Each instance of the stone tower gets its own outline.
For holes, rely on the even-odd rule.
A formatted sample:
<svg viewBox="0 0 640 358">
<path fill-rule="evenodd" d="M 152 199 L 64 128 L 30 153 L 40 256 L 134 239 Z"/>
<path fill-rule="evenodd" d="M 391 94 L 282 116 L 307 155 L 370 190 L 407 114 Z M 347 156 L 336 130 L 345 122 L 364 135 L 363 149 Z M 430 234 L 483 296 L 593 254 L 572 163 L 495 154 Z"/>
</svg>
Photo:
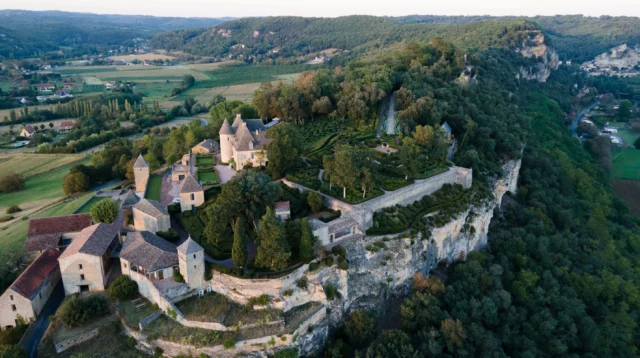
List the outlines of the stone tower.
<svg viewBox="0 0 640 358">
<path fill-rule="evenodd" d="M 233 155 L 232 143 L 234 139 L 234 133 L 228 121 L 225 119 L 221 128 L 219 132 L 220 138 L 221 161 L 225 163 L 229 163 Z"/>
<path fill-rule="evenodd" d="M 204 289 L 204 276 L 205 270 L 204 253 L 204 249 L 189 237 L 184 243 L 177 247 L 179 263 L 179 269 L 185 281 L 190 288 L 200 288 Z"/>
<path fill-rule="evenodd" d="M 144 159 L 142 155 L 140 154 L 133 166 L 134 173 L 135 179 L 136 193 L 145 193 L 149 178 L 150 175 L 148 162 Z"/>
</svg>

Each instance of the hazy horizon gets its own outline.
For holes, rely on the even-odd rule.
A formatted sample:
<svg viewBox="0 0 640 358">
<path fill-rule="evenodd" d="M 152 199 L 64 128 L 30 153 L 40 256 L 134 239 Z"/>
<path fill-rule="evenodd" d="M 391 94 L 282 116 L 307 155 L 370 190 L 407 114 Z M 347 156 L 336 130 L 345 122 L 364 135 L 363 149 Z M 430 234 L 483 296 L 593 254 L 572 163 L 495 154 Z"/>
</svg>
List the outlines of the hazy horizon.
<svg viewBox="0 0 640 358">
<path fill-rule="evenodd" d="M 202 17 L 209 18 L 232 17 L 297 16 L 310 17 L 334 17 L 354 15 L 391 16 L 424 15 L 467 16 L 542 16 L 565 15 L 604 16 L 640 16 L 640 6 L 634 0 L 614 0 L 607 2 L 580 2 L 576 0 L 565 1 L 559 7 L 557 1 L 547 0 L 522 3 L 504 0 L 487 0 L 480 7 L 476 1 L 461 0 L 452 5 L 441 7 L 410 0 L 368 3 L 363 0 L 357 0 L 347 3 L 336 0 L 327 0 L 323 2 L 301 2 L 293 0 L 279 0 L 266 3 L 253 0 L 238 0 L 231 2 L 196 0 L 183 0 L 178 7 L 174 1 L 162 0 L 132 3 L 124 0 L 113 0 L 107 3 L 79 3 L 74 0 L 59 0 L 53 9 L 51 3 L 43 0 L 22 0 L 18 8 L 13 7 L 1 8 L 5 10 L 58 11 L 89 13 L 108 15 L 142 15 L 176 17 Z"/>
</svg>

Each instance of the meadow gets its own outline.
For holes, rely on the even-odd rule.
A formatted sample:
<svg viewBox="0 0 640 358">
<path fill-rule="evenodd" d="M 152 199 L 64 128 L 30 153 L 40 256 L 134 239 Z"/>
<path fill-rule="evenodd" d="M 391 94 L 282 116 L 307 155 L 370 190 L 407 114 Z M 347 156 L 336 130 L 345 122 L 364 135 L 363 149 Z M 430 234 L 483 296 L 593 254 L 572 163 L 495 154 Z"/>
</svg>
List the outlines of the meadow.
<svg viewBox="0 0 640 358">
<path fill-rule="evenodd" d="M 74 154 L 22 154 L 6 155 L 0 154 L 0 165 L 2 168 L 2 172 L 7 173 L 11 172 L 19 174 L 25 178 L 31 177 L 52 171 L 58 168 L 83 160 L 86 156 Z"/>
<path fill-rule="evenodd" d="M 112 56 L 111 59 L 116 60 L 122 60 L 126 61 L 141 60 L 139 61 L 148 60 L 171 60 L 176 58 L 173 56 L 159 54 L 151 53 L 147 53 L 145 54 L 136 54 L 116 56 Z"/>
<path fill-rule="evenodd" d="M 613 152 L 612 163 L 612 177 L 619 179 L 625 179 L 640 180 L 640 150 L 636 149 L 629 149 L 615 148 Z"/>
<path fill-rule="evenodd" d="M 618 131 L 617 135 L 621 137 L 624 141 L 624 144 L 628 146 L 633 146 L 636 139 L 640 137 L 640 133 L 637 133 L 627 129 L 627 123 L 623 122 L 610 122 L 608 126 L 615 127 L 619 130 Z"/>
<path fill-rule="evenodd" d="M 245 65 L 233 66 L 225 66 L 213 71 L 205 73 L 211 78 L 211 87 L 229 86 L 250 83 L 259 83 L 267 81 L 276 81 L 280 79 L 284 80 L 291 79 L 291 77 L 280 78 L 277 76 L 297 74 L 312 69 L 317 69 L 319 68 L 303 64 L 294 64 L 292 65 L 256 66 Z"/>
<path fill-rule="evenodd" d="M 632 215 L 640 216 L 640 181 L 636 180 L 612 179 L 611 181 L 612 187 L 615 193 L 626 202 L 628 206 L 630 211 Z"/>
</svg>

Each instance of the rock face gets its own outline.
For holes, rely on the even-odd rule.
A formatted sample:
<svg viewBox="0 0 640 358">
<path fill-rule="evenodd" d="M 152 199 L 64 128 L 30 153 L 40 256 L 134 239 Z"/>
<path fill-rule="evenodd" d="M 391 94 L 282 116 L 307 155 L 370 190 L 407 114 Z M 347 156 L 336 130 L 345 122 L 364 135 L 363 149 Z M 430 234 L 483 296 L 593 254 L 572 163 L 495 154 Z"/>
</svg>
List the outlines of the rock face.
<svg viewBox="0 0 640 358">
<path fill-rule="evenodd" d="M 503 166 L 504 176 L 493 183 L 493 192 L 494 198 L 478 207 L 471 207 L 444 226 L 432 230 L 430 239 L 416 238 L 368 237 L 344 243 L 350 268 L 344 272 L 335 266 L 321 270 L 312 278 L 325 287 L 331 283 L 340 292 L 341 298 L 327 302 L 327 318 L 318 324 L 312 333 L 300 337 L 295 344 L 300 350 L 301 354 L 308 354 L 320 348 L 330 329 L 339 326 L 353 309 L 379 309 L 384 306 L 384 300 L 394 292 L 402 292 L 408 289 L 413 275 L 417 272 L 427 273 L 441 262 L 450 263 L 459 260 L 464 260 L 470 251 L 477 250 L 486 245 L 488 229 L 495 208 L 500 205 L 503 195 L 508 191 L 515 193 L 521 161 L 511 161 Z M 382 242 L 385 247 L 377 252 L 369 251 L 365 247 L 376 242 Z M 474 229 L 462 230 L 465 224 Z"/>
<path fill-rule="evenodd" d="M 640 47 L 629 48 L 626 44 L 622 44 L 613 48 L 608 51 L 597 56 L 594 60 L 586 62 L 581 65 L 581 69 L 587 72 L 590 76 L 605 75 L 616 75 L 625 77 L 636 76 L 640 75 Z"/>
<path fill-rule="evenodd" d="M 529 68 L 521 67 L 516 77 L 531 80 L 536 80 L 540 82 L 545 82 L 551 73 L 551 71 L 556 69 L 559 65 L 559 60 L 558 55 L 555 50 L 544 43 L 544 34 L 540 31 L 531 31 L 529 38 L 523 42 L 522 46 L 517 50 L 523 57 L 528 57 L 538 58 L 542 60 L 537 65 L 528 67 Z"/>
</svg>

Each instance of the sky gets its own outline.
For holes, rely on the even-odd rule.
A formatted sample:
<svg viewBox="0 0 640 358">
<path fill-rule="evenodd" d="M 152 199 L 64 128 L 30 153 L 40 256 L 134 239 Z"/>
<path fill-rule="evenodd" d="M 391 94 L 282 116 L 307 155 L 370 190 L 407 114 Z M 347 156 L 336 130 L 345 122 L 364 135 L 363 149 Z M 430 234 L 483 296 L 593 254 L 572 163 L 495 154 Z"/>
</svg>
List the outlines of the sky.
<svg viewBox="0 0 640 358">
<path fill-rule="evenodd" d="M 128 14 L 189 17 L 225 17 L 276 16 L 291 15 L 313 17 L 332 17 L 358 14 L 384 16 L 398 16 L 416 14 L 451 15 L 513 15 L 524 16 L 570 14 L 581 14 L 589 16 L 609 15 L 614 16 L 640 16 L 640 0 L 458 0 L 450 1 L 416 0 L 255 0 L 141 0 L 134 1 L 124 0 L 91 1 L 81 0 L 23 0 L 11 2 L 7 0 L 5 4 L 0 4 L 0 8 L 35 10 L 56 10 L 105 14 Z"/>
</svg>

